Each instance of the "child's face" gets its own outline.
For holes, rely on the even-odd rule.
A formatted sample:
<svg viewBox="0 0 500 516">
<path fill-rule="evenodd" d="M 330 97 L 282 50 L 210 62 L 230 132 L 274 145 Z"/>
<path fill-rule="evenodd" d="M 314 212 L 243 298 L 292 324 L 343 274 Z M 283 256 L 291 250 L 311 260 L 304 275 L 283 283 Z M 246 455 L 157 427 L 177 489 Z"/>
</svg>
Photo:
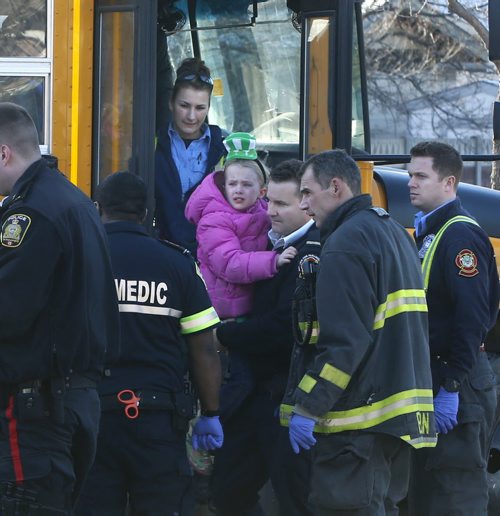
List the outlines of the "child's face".
<svg viewBox="0 0 500 516">
<path fill-rule="evenodd" d="M 225 191 L 227 200 L 234 209 L 242 211 L 252 206 L 259 198 L 263 196 L 265 192 L 265 188 L 261 186 L 256 170 L 237 164 L 227 166 L 225 173 Z"/>
</svg>

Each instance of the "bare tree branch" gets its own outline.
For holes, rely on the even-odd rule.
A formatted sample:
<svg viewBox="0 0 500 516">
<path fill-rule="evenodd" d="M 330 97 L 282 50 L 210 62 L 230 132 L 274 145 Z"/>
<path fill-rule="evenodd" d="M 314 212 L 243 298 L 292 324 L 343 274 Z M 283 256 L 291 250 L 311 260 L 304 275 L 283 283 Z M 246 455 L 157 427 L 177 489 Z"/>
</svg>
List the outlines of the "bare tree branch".
<svg viewBox="0 0 500 516">
<path fill-rule="evenodd" d="M 461 4 L 459 0 L 448 0 L 448 3 L 450 11 L 458 16 L 471 25 L 477 33 L 485 45 L 488 50 L 489 46 L 489 34 L 487 29 L 483 25 L 477 17 L 473 14 L 471 10 L 466 8 Z"/>
</svg>

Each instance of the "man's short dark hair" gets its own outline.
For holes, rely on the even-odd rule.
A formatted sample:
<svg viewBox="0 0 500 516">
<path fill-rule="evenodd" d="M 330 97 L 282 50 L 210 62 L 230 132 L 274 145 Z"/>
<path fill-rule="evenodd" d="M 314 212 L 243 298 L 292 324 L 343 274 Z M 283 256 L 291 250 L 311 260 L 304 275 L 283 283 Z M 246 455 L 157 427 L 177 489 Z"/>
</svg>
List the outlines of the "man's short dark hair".
<svg viewBox="0 0 500 516">
<path fill-rule="evenodd" d="M 457 186 L 462 176 L 463 166 L 463 162 L 459 152 L 450 145 L 443 142 L 433 141 L 424 141 L 415 145 L 410 151 L 411 157 L 429 157 L 433 159 L 433 169 L 438 175 L 441 180 L 449 176 L 455 176 Z"/>
<path fill-rule="evenodd" d="M 35 153 L 39 153 L 39 142 L 37 130 L 32 118 L 24 108 L 16 104 L 8 102 L 0 102 L 0 145 L 3 144 L 7 145 L 17 152 L 25 157 L 28 157 Z"/>
<path fill-rule="evenodd" d="M 98 187 L 94 196 L 94 200 L 98 202 L 100 208 L 110 219 L 117 220 L 133 220 L 142 221 L 146 211 L 147 203 L 147 190 L 144 181 L 138 176 L 129 172 L 117 172 L 107 177 Z"/>
<path fill-rule="evenodd" d="M 269 180 L 276 183 L 291 182 L 295 182 L 297 186 L 297 196 L 300 197 L 300 171 L 303 164 L 302 160 L 294 159 L 290 159 L 281 162 L 272 169 L 269 176 Z"/>
<path fill-rule="evenodd" d="M 353 195 L 359 195 L 361 192 L 361 176 L 358 166 L 351 156 L 341 149 L 325 151 L 311 157 L 303 164 L 299 175 L 303 176 L 307 168 L 311 168 L 316 180 L 324 189 L 328 188 L 333 178 L 338 178 L 345 182 L 349 187 Z"/>
</svg>

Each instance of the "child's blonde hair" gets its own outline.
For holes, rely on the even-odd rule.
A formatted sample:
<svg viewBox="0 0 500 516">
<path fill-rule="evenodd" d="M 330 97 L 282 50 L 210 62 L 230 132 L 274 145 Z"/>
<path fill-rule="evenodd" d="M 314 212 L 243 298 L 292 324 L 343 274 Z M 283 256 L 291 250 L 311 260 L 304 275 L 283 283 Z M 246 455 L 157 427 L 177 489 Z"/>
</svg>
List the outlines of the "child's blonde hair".
<svg viewBox="0 0 500 516">
<path fill-rule="evenodd" d="M 260 161 L 256 160 L 242 159 L 234 159 L 230 160 L 226 160 L 224 167 L 224 174 L 229 166 L 234 165 L 239 165 L 251 169 L 256 173 L 259 180 L 260 187 L 264 187 L 267 183 L 267 179 L 269 175 L 268 171 L 264 165 Z"/>
</svg>

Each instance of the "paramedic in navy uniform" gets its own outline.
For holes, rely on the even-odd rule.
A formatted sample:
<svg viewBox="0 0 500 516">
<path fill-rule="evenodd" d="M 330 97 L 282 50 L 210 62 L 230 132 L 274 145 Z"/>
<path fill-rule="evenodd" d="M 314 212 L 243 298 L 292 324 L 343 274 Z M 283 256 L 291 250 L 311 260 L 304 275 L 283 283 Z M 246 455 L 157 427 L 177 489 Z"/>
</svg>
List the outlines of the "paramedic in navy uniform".
<svg viewBox="0 0 500 516">
<path fill-rule="evenodd" d="M 110 175 L 99 187 L 95 199 L 109 239 L 112 263 L 118 295 L 122 328 L 122 351 L 120 361 L 108 371 L 100 387 L 102 415 L 97 455 L 82 497 L 81 515 L 124 515 L 128 497 L 132 514 L 151 515 L 185 514 L 191 480 L 185 445 L 186 432 L 193 405 L 190 395 L 185 393 L 184 376 L 188 366 L 197 387 L 203 413 L 193 429 L 193 446 L 210 450 L 222 446 L 223 435 L 218 416 L 220 377 L 220 363 L 213 341 L 212 331 L 219 321 L 191 255 L 175 245 L 151 238 L 141 224 L 146 216 L 146 187 L 139 177 L 126 171 Z"/>
</svg>

